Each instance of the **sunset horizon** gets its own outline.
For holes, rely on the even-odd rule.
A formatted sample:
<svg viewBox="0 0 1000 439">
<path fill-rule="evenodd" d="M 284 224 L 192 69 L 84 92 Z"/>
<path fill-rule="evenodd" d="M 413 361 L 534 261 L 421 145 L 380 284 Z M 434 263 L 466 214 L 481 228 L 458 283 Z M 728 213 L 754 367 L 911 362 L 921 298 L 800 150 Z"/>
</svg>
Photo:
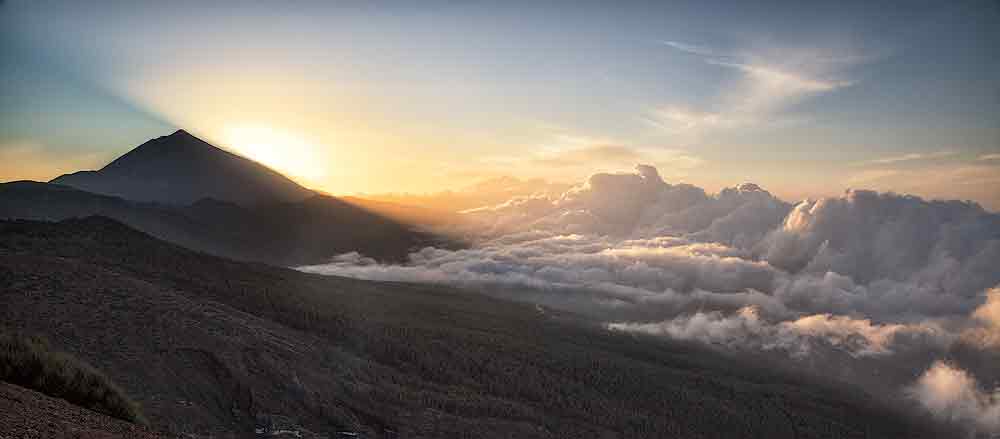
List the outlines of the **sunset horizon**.
<svg viewBox="0 0 1000 439">
<path fill-rule="evenodd" d="M 31 162 L 32 166 L 3 167 L 4 178 L 46 180 L 73 170 L 97 168 L 142 142 L 182 128 L 214 144 L 267 165 L 308 186 L 334 194 L 373 194 L 395 192 L 433 193 L 503 176 L 573 184 L 599 172 L 629 171 L 636 163 L 653 164 L 668 181 L 696 184 L 713 192 L 744 182 L 757 183 L 788 200 L 836 196 L 851 188 L 914 194 L 925 198 L 973 200 L 996 212 L 1000 199 L 988 186 L 1000 183 L 1000 131 L 993 116 L 1000 111 L 993 79 L 1000 69 L 990 50 L 1000 37 L 990 23 L 997 10 L 958 5 L 945 11 L 898 7 L 867 15 L 852 5 L 834 11 L 790 2 L 773 17 L 748 7 L 743 19 L 715 14 L 723 5 L 637 4 L 609 16 L 593 3 L 569 10 L 538 5 L 521 15 L 489 5 L 378 6 L 305 2 L 293 8 L 264 3 L 240 8 L 119 5 L 108 15 L 100 7 L 9 1 L 2 4 L 5 59 L 0 71 L 8 85 L 0 145 L 5 163 Z M 61 109 L 38 117 L 33 108 L 53 105 Z M 503 35 L 508 29 L 523 30 L 514 40 Z"/>
<path fill-rule="evenodd" d="M 998 1 L 556 1 L 552 2 L 295 0 L 145 1 L 0 0 L 0 439 L 137 439 L 294 437 L 308 439 L 687 439 L 1000 438 L 1000 17 Z"/>
</svg>

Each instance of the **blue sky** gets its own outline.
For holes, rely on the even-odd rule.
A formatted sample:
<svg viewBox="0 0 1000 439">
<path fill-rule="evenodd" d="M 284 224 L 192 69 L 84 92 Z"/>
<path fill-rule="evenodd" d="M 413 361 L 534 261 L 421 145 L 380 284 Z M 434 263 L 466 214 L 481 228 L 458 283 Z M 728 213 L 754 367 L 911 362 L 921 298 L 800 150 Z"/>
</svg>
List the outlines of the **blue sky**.
<svg viewBox="0 0 1000 439">
<path fill-rule="evenodd" d="M 212 2 L 68 2 L 8 0 L 0 5 L 0 116 L 0 178 L 49 179 L 62 172 L 99 166 L 142 141 L 182 127 L 216 143 L 282 170 L 308 185 L 338 193 L 441 190 L 499 174 L 576 182 L 592 172 L 626 170 L 639 161 L 656 165 L 667 180 L 691 183 L 714 189 L 751 180 L 788 199 L 836 194 L 851 186 L 898 191 L 936 198 L 974 199 L 995 210 L 1000 204 L 1000 101 L 1000 9 L 995 2 L 529 2 Z"/>
</svg>

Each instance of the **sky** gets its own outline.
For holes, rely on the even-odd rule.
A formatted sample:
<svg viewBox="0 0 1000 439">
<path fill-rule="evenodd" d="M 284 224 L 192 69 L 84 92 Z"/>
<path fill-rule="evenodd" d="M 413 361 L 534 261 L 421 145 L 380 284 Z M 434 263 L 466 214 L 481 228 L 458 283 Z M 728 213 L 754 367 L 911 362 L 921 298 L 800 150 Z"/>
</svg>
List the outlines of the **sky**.
<svg viewBox="0 0 1000 439">
<path fill-rule="evenodd" d="M 65 172 L 98 168 L 144 141 L 182 128 L 215 144 L 278 169 L 307 186 L 336 194 L 439 191 L 502 175 L 574 183 L 596 172 L 628 171 L 638 163 L 654 165 L 665 181 L 690 183 L 712 190 L 752 181 L 788 201 L 834 195 L 861 188 L 979 202 L 992 211 L 1000 209 L 1000 22 L 998 2 L 548 2 L 340 2 L 314 1 L 190 2 L 5 0 L 0 9 L 0 180 L 47 180 Z"/>
</svg>

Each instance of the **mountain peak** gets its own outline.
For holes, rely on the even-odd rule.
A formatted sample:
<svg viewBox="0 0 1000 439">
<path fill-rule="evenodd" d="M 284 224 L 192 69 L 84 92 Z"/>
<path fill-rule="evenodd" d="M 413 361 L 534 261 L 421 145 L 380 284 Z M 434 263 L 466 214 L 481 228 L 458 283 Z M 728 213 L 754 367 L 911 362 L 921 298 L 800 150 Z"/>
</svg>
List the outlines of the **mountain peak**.
<svg viewBox="0 0 1000 439">
<path fill-rule="evenodd" d="M 183 129 L 179 129 L 168 135 L 157 137 L 141 145 L 137 149 L 141 148 L 149 144 L 164 144 L 172 147 L 185 146 L 191 146 L 196 145 L 216 149 L 216 147 L 198 137 Z"/>
<path fill-rule="evenodd" d="M 310 196 L 312 192 L 266 166 L 216 147 L 181 128 L 171 134 L 151 139 L 119 157 L 98 171 L 73 173 L 56 178 L 51 182 L 75 187 L 82 190 L 134 200 L 186 205 L 203 198 L 211 198 L 243 205 L 256 205 L 277 202 L 298 201 Z"/>
</svg>

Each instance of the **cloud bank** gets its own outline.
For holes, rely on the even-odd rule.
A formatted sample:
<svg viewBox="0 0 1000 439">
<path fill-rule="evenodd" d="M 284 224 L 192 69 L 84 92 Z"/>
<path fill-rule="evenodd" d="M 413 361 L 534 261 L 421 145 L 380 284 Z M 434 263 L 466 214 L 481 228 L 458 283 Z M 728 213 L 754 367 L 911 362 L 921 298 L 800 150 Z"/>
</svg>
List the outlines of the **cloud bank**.
<svg viewBox="0 0 1000 439">
<path fill-rule="evenodd" d="M 612 323 L 607 326 L 613 330 L 640 332 L 655 335 L 665 335 L 676 339 L 697 341 L 736 350 L 754 349 L 768 351 L 781 351 L 795 358 L 801 358 L 818 349 L 836 349 L 853 357 L 882 356 L 893 354 L 895 350 L 928 345 L 945 346 L 955 338 L 939 326 L 927 323 L 915 324 L 875 324 L 870 320 L 830 314 L 814 314 L 791 320 L 774 323 L 762 319 L 756 307 L 746 307 L 729 316 L 717 311 L 697 313 L 658 323 L 635 324 L 627 323 Z"/>
<path fill-rule="evenodd" d="M 425 248 L 411 254 L 407 264 L 383 265 L 356 253 L 342 255 L 325 265 L 299 267 L 304 271 L 368 279 L 453 284 L 588 315 L 604 323 L 609 329 L 700 342 L 726 351 L 762 354 L 823 369 L 863 385 L 883 386 L 871 391 L 899 395 L 925 395 L 911 399 L 926 409 L 937 410 L 934 383 L 944 379 L 932 361 L 955 356 L 954 369 L 969 365 L 982 383 L 1000 379 L 1000 368 L 980 366 L 1000 357 L 1000 288 L 1000 217 L 971 202 L 929 201 L 911 196 L 852 189 L 841 196 L 788 204 L 750 182 L 709 194 L 696 186 L 666 183 L 654 167 L 640 165 L 631 173 L 597 174 L 560 194 L 516 197 L 497 205 L 464 212 L 475 246 L 459 250 Z M 962 400 L 981 401 L 978 394 L 958 392 Z M 996 429 L 996 425 L 975 421 L 978 429 Z M 886 375 L 868 376 L 873 369 Z"/>
</svg>

